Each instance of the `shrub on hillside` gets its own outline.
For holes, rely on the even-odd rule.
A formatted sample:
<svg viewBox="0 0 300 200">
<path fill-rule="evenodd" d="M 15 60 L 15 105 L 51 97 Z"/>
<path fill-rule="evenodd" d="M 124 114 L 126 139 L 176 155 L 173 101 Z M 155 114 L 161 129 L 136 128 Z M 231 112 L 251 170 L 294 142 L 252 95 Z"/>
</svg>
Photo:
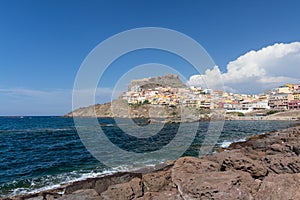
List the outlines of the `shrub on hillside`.
<svg viewBox="0 0 300 200">
<path fill-rule="evenodd" d="M 271 115 L 279 112 L 281 111 L 275 110 L 271 110 L 267 112 L 266 115 Z"/>
</svg>

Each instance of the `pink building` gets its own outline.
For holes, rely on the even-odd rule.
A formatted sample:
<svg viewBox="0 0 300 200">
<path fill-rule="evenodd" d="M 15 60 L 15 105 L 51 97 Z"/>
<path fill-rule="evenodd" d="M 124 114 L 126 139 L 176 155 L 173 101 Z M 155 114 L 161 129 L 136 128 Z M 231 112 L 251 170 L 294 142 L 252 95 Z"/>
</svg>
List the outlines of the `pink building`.
<svg viewBox="0 0 300 200">
<path fill-rule="evenodd" d="M 300 108 L 300 100 L 291 100 L 290 102 L 289 100 L 289 105 L 288 105 L 290 110 L 299 110 Z"/>
<path fill-rule="evenodd" d="M 296 85 L 293 85 L 293 89 L 295 90 L 299 90 L 300 89 L 300 85 L 296 84 L 298 85 L 294 84 Z"/>
</svg>

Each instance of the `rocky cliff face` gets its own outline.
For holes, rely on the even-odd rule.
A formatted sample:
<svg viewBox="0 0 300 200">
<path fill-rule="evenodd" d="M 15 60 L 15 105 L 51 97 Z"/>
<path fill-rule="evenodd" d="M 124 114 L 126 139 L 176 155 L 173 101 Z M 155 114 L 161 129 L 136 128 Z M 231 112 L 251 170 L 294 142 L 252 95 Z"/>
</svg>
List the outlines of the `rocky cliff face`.
<svg viewBox="0 0 300 200">
<path fill-rule="evenodd" d="M 157 87 L 161 86 L 163 87 L 182 88 L 186 88 L 187 86 L 180 80 L 178 75 L 168 74 L 164 76 L 153 77 L 136 80 L 132 80 L 130 85 L 128 87 L 129 92 L 132 88 L 136 87 L 140 87 L 144 89 L 154 88 Z"/>
<path fill-rule="evenodd" d="M 234 143 L 228 149 L 224 149 L 220 152 L 214 155 L 208 156 L 202 158 L 184 157 L 166 165 L 155 171 L 150 172 L 120 173 L 108 176 L 90 179 L 70 184 L 62 187 L 58 189 L 21 197 L 14 197 L 18 199 L 92 199 L 106 200 L 117 199 L 134 199 L 138 200 L 153 199 L 170 199 L 174 200 L 183 199 L 218 199 L 222 200 L 243 199 L 256 199 L 260 200 L 271 199 L 300 199 L 300 126 L 284 130 L 251 137 L 245 142 Z"/>
<path fill-rule="evenodd" d="M 95 113 L 97 117 L 110 117 L 131 118 L 173 118 L 180 117 L 179 112 L 180 112 L 179 108 L 174 107 L 170 108 L 167 106 L 155 105 L 155 106 L 147 104 L 143 105 L 128 105 L 126 101 L 119 99 L 120 100 L 115 100 L 111 103 L 99 104 L 92 106 L 87 107 L 78 109 L 65 115 L 67 117 L 91 117 L 95 115 Z"/>
<path fill-rule="evenodd" d="M 210 111 L 205 111 L 202 115 L 198 108 L 179 106 L 175 107 L 171 107 L 163 105 L 153 105 L 149 104 L 139 105 L 128 105 L 127 102 L 121 99 L 117 99 L 110 103 L 101 104 L 97 104 L 93 106 L 86 107 L 75 110 L 65 115 L 65 117 L 93 117 L 96 113 L 96 117 L 106 117 L 129 118 L 146 118 L 157 119 L 159 118 L 164 119 L 164 122 L 172 121 L 173 122 L 186 122 L 198 120 L 206 120 L 210 119 Z"/>
</svg>

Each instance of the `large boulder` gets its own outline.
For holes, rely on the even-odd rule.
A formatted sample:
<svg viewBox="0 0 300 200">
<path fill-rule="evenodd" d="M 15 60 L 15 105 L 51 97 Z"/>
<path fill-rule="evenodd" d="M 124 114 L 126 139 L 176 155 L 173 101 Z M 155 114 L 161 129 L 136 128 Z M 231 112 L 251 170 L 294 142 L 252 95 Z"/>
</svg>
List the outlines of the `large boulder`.
<svg viewBox="0 0 300 200">
<path fill-rule="evenodd" d="M 263 165 L 267 168 L 270 173 L 280 174 L 285 173 L 300 173 L 300 157 L 298 156 L 285 156 L 281 154 L 277 154 L 275 155 L 269 155 L 265 157 L 262 159 L 263 163 Z"/>
<path fill-rule="evenodd" d="M 247 199 L 252 198 L 253 194 L 256 190 L 258 186 L 257 182 L 251 177 L 249 173 L 244 172 L 240 171 L 219 171 L 220 167 L 218 163 L 205 159 L 194 158 L 190 157 L 185 157 L 177 160 L 174 165 L 172 169 L 172 179 L 173 183 L 177 186 L 179 192 L 184 199 Z"/>
<path fill-rule="evenodd" d="M 254 197 L 256 198 L 254 199 L 262 199 L 267 200 L 280 199 L 285 200 L 292 199 L 297 200 L 295 199 L 300 199 L 300 174 L 298 173 L 296 174 L 283 174 L 275 175 L 275 174 L 267 176 L 263 181 L 257 193 Z"/>
<path fill-rule="evenodd" d="M 175 184 L 176 184 L 181 195 L 185 199 L 220 199 L 224 200 L 241 199 L 249 199 L 253 198 L 253 195 L 259 186 L 259 182 L 255 181 L 248 173 L 239 171 L 226 171 L 224 172 L 214 172 L 198 174 L 196 171 L 194 175 L 190 173 L 186 173 L 186 176 L 177 177 L 175 173 L 173 176 L 173 180 Z"/>
<path fill-rule="evenodd" d="M 205 173 L 210 172 L 219 171 L 220 167 L 221 166 L 217 163 L 204 158 L 200 159 L 201 158 L 189 157 L 181 157 L 183 158 L 179 158 L 175 163 L 172 169 L 172 174 L 177 174 L 177 176 L 181 176 L 182 173 L 186 174 L 187 173 L 192 173 L 190 174 L 199 173 Z"/>
<path fill-rule="evenodd" d="M 144 189 L 145 191 L 154 192 L 158 192 L 162 190 L 166 190 L 169 191 L 172 189 L 171 174 L 171 170 L 166 170 L 168 171 L 159 171 L 143 175 L 142 182 L 143 180 Z"/>
<path fill-rule="evenodd" d="M 248 157 L 247 157 L 240 153 L 229 153 L 225 152 L 227 153 L 220 153 L 225 155 L 221 165 L 221 171 L 226 171 L 234 169 L 234 170 L 238 170 L 242 171 L 247 172 L 254 178 L 257 179 L 261 179 L 265 177 L 267 173 L 267 169 L 264 167 L 263 167 L 261 162 L 257 160 L 254 160 Z"/>
<path fill-rule="evenodd" d="M 103 200 L 113 200 L 111 199 L 120 200 L 126 200 L 135 199 L 139 197 L 143 196 L 143 192 L 141 179 L 137 178 L 134 178 L 130 181 L 125 183 L 113 185 L 109 186 L 107 190 L 105 192 L 101 193 L 101 196 Z"/>
<path fill-rule="evenodd" d="M 91 200 L 101 200 L 101 198 L 97 192 L 93 189 L 88 189 L 84 190 L 80 190 L 76 191 L 73 193 L 68 195 L 64 195 L 56 200 L 60 200 Z M 48 197 L 47 200 L 50 200 Z"/>
<path fill-rule="evenodd" d="M 159 192 L 146 192 L 143 197 L 136 199 L 139 200 L 183 200 L 180 194 L 176 191 L 163 191 Z"/>
</svg>

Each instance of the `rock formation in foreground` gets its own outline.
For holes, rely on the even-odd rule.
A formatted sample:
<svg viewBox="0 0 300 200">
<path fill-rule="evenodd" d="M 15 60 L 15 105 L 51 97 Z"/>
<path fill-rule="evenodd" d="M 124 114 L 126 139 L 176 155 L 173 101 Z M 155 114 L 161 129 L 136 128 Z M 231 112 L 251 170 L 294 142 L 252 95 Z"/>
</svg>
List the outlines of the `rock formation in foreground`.
<svg viewBox="0 0 300 200">
<path fill-rule="evenodd" d="M 43 200 L 41 199 L 80 200 L 112 200 L 134 199 L 138 200 L 155 199 L 159 200 L 202 199 L 218 199 L 222 200 L 243 199 L 256 199 L 260 200 L 271 199 L 285 200 L 286 199 L 300 199 L 300 126 L 279 131 L 275 131 L 261 135 L 256 135 L 250 138 L 245 142 L 234 143 L 227 149 L 220 150 L 219 153 L 201 158 L 187 157 L 183 157 L 166 165 L 158 170 L 150 172 L 125 173 L 117 173 L 112 175 L 75 182 L 57 189 L 20 197 L 15 197 L 12 199 L 18 199 Z"/>
</svg>

